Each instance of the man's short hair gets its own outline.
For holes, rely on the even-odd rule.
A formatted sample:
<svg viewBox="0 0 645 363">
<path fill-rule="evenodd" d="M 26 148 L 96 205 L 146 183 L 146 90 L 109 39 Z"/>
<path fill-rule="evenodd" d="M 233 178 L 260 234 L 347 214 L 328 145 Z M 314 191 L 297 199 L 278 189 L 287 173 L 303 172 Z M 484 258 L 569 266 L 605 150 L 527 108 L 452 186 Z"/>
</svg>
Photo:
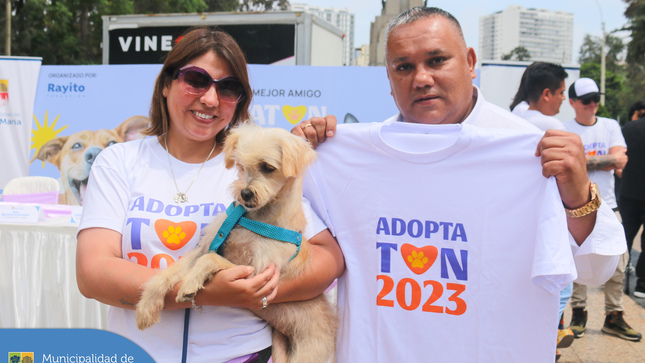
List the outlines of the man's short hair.
<svg viewBox="0 0 645 363">
<path fill-rule="evenodd" d="M 640 118 L 644 116 L 645 116 L 645 99 L 642 99 L 635 102 L 630 106 L 628 114 L 628 120 L 631 120 L 634 114 L 634 113 L 638 112 Z"/>
<path fill-rule="evenodd" d="M 465 42 L 460 24 L 454 16 L 445 10 L 435 7 L 414 7 L 403 12 L 391 20 L 386 30 L 385 37 L 386 44 L 390 33 L 397 26 L 411 23 L 419 20 L 436 16 L 441 16 L 453 23 L 458 31 L 460 38 Z"/>
<path fill-rule="evenodd" d="M 562 66 L 551 63 L 543 62 L 536 62 L 526 69 L 526 94 L 529 102 L 537 102 L 545 89 L 549 89 L 554 94 L 561 86 L 563 81 L 568 77 L 568 75 Z"/>
</svg>

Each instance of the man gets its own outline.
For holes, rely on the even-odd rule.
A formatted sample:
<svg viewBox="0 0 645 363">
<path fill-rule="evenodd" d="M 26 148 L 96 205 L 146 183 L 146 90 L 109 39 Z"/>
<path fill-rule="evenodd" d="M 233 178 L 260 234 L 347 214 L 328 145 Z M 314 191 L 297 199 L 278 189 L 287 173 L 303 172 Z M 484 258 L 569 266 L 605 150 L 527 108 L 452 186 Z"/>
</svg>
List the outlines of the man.
<svg viewBox="0 0 645 363">
<path fill-rule="evenodd" d="M 525 119 L 544 132 L 549 129 L 564 130 L 563 124 L 554 116 L 558 114 L 564 98 L 565 86 L 565 80 L 568 75 L 562 66 L 551 63 L 541 62 L 535 62 L 527 67 L 522 77 L 522 81 L 516 95 L 516 100 L 522 95 L 528 103 L 528 109 L 522 113 L 517 113 L 515 108 L 512 112 Z M 561 355 L 559 349 L 569 347 L 572 343 L 575 336 L 573 330 L 564 328 L 563 313 L 572 294 L 574 284 L 570 283 L 560 292 L 559 319 L 556 359 Z"/>
<path fill-rule="evenodd" d="M 595 82 L 588 78 L 579 78 L 569 88 L 569 102 L 575 112 L 575 118 L 564 123 L 567 130 L 580 135 L 585 148 L 588 174 L 590 179 L 597 184 L 604 203 L 615 210 L 617 206 L 614 190 L 614 170 L 621 172 L 627 163 L 626 146 L 618 121 L 596 116 L 600 98 L 600 92 Z M 605 312 L 606 316 L 602 331 L 606 333 L 615 335 L 627 340 L 639 341 L 642 335 L 630 327 L 625 321 L 623 315 L 624 307 L 622 302 L 625 271 L 628 259 L 628 254 L 624 253 L 613 275 L 604 285 L 605 301 Z M 586 329 L 587 311 L 585 310 L 587 298 L 587 286 L 575 282 L 571 303 L 573 311 L 570 328 L 577 337 L 582 337 Z"/>
<path fill-rule="evenodd" d="M 550 63 L 542 62 L 536 62 L 526 68 L 526 93 L 529 105 L 529 109 L 520 116 L 543 131 L 550 129 L 564 130 L 562 123 L 554 116 L 559 113 L 560 107 L 565 98 L 564 94 L 565 90 L 565 79 L 568 75 L 562 66 Z"/>
<path fill-rule="evenodd" d="M 458 22 L 449 14 L 437 8 L 415 8 L 395 18 L 386 35 L 386 68 L 393 97 L 401 113 L 384 123 L 345 128 L 320 149 L 319 160 L 305 186 L 305 194 L 336 235 L 346 259 L 346 273 L 339 279 L 338 302 L 341 314 L 337 354 L 338 362 L 363 361 L 528 361 L 543 362 L 554 358 L 558 291 L 576 276 L 572 258 L 580 262 L 578 270 L 579 279 L 601 284 L 615 268 L 616 255 L 625 251 L 609 242 L 602 253 L 591 258 L 587 246 L 595 245 L 597 231 L 592 231 L 597 219 L 614 231 L 620 224 L 606 223 L 607 210 L 592 197 L 578 136 L 551 129 L 542 139 L 539 130 L 501 109 L 486 102 L 472 83 L 476 61 L 475 50 L 466 47 Z M 313 120 L 316 124 L 304 123 L 292 131 L 317 142 L 327 137 L 324 121 Z M 561 204 L 574 211 L 588 210 L 579 218 L 566 218 Z M 548 180 L 535 174 L 540 165 L 533 155 L 541 157 L 543 175 L 556 177 Z M 536 329 L 515 329 L 524 323 Z M 573 245 L 567 245 L 567 225 Z M 553 211 L 550 219 L 542 212 Z"/>
<path fill-rule="evenodd" d="M 622 172 L 619 200 L 619 209 L 623 223 L 628 245 L 630 251 L 635 238 L 641 225 L 645 224 L 645 106 L 645 100 L 640 100 L 631 105 L 629 113 L 632 120 L 622 127 L 622 131 L 627 147 L 627 154 L 629 161 Z M 637 283 L 633 296 L 640 298 L 645 298 L 645 253 L 641 253 L 636 266 Z M 645 252 L 645 232 L 641 236 L 641 250 Z"/>
</svg>

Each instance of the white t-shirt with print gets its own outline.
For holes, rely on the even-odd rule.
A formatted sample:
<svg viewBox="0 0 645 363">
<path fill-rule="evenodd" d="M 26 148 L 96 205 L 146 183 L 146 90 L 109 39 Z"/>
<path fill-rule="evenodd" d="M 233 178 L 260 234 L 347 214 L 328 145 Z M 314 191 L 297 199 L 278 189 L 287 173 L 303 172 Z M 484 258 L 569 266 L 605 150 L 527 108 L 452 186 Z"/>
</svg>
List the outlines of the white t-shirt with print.
<svg viewBox="0 0 645 363">
<path fill-rule="evenodd" d="M 564 123 L 567 131 L 575 133 L 581 137 L 584 147 L 586 155 L 591 156 L 597 156 L 608 155 L 610 147 L 619 146 L 627 147 L 619 124 L 616 120 L 602 117 L 597 117 L 597 121 L 594 125 L 590 126 L 581 125 L 574 119 L 569 120 Z M 613 170 L 592 170 L 588 172 L 589 178 L 597 184 L 603 201 L 612 208 L 617 208 L 617 203 L 615 193 L 615 182 Z"/>
<path fill-rule="evenodd" d="M 338 362 L 541 362 L 551 361 L 555 353 L 559 290 L 577 277 L 564 212 L 554 179 L 542 177 L 540 162 L 533 154 L 541 135 L 540 131 L 493 130 L 467 125 L 422 125 L 390 121 L 384 123 L 339 125 L 336 135 L 318 148 L 319 159 L 305 180 L 305 196 L 336 236 L 345 256 L 346 272 L 339 280 L 338 291 L 340 325 L 337 347 Z"/>
<path fill-rule="evenodd" d="M 123 258 L 148 267 L 163 269 L 196 246 L 204 227 L 219 213 L 224 211 L 233 200 L 228 187 L 237 178 L 235 169 L 225 169 L 222 153 L 205 163 L 197 176 L 201 164 L 185 163 L 170 156 L 179 189 L 183 191 L 194 181 L 187 192 L 189 201 L 178 206 L 172 199 L 177 190 L 169 166 L 168 155 L 155 137 L 113 145 L 101 152 L 92 168 L 79 230 L 95 227 L 112 229 L 122 234 Z M 201 313 L 192 309 L 189 328 L 188 361 L 193 362 L 220 362 L 262 350 L 271 344 L 271 331 L 267 323 L 246 309 L 237 308 L 204 306 Z M 131 340 L 143 348 L 158 362 L 181 362 L 182 341 L 185 309 L 162 311 L 161 322 L 143 331 L 137 329 L 134 310 L 109 307 L 108 329 Z M 308 238 L 326 227 L 314 216 L 304 235 Z M 313 213 L 310 209 L 305 209 L 306 216 L 310 222 Z"/>
</svg>

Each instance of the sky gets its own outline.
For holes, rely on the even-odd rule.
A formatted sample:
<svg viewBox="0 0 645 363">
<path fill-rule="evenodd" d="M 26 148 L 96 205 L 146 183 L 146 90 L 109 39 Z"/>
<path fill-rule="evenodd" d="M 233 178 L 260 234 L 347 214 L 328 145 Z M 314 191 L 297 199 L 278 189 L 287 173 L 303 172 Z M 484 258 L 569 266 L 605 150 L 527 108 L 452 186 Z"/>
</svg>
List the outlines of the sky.
<svg viewBox="0 0 645 363">
<path fill-rule="evenodd" d="M 580 46 L 586 34 L 601 37 L 602 33 L 601 24 L 604 20 L 606 32 L 621 28 L 628 22 L 624 15 L 626 4 L 623 0 L 548 0 L 534 1 L 514 0 L 510 1 L 500 0 L 485 1 L 477 0 L 428 0 L 427 5 L 441 8 L 453 14 L 461 24 L 466 42 L 478 52 L 479 32 L 479 18 L 505 9 L 511 5 L 519 5 L 525 8 L 539 8 L 548 10 L 569 12 L 574 14 L 574 32 L 573 47 L 574 63 L 577 63 Z M 370 25 L 381 13 L 382 7 L 381 0 L 291 0 L 292 3 L 303 3 L 315 6 L 332 8 L 345 9 L 354 14 L 355 26 L 355 35 L 354 46 L 358 47 L 363 44 L 369 44 L 370 38 Z M 629 39 L 629 32 L 617 32 L 612 35 L 623 38 L 626 44 Z"/>
</svg>

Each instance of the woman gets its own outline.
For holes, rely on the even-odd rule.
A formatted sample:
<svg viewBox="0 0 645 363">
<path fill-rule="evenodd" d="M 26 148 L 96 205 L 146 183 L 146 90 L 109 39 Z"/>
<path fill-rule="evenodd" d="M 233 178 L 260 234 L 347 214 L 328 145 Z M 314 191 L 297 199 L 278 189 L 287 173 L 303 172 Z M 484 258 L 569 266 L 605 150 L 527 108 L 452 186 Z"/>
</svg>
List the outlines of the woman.
<svg viewBox="0 0 645 363">
<path fill-rule="evenodd" d="M 151 108 L 151 126 L 146 132 L 154 137 L 115 145 L 103 151 L 93 165 L 78 236 L 77 259 L 77 278 L 81 294 L 110 305 L 108 329 L 124 336 L 138 344 L 158 362 L 179 362 L 186 354 L 191 362 L 263 362 L 256 357 L 269 356 L 271 341 L 270 328 L 246 308 L 261 309 L 265 296 L 268 303 L 311 298 L 319 294 L 345 269 L 342 254 L 334 239 L 318 220 L 308 224 L 305 235 L 310 238 L 314 258 L 302 279 L 278 286 L 279 272 L 272 266 L 253 277 L 246 279 L 252 272 L 250 267 L 240 266 L 217 273 L 195 297 L 195 303 L 204 308 L 191 314 L 186 337 L 184 333 L 185 311 L 191 304 L 174 302 L 177 288 L 167 295 L 161 321 L 145 331 L 137 330 L 134 310 L 145 282 L 198 244 L 201 229 L 233 201 L 226 188 L 236 177 L 235 171 L 225 169 L 221 149 L 229 129 L 249 119 L 248 109 L 252 95 L 243 53 L 231 36 L 202 26 L 187 31 L 169 53 L 155 84 Z"/>
</svg>

